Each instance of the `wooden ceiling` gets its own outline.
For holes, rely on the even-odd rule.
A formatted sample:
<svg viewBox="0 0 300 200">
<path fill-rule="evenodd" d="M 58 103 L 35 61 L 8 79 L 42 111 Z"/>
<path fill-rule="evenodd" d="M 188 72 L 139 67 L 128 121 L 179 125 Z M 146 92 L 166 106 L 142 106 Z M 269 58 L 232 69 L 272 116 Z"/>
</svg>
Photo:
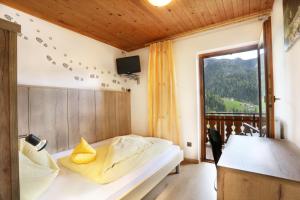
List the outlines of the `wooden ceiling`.
<svg viewBox="0 0 300 200">
<path fill-rule="evenodd" d="M 190 34 L 199 31 L 214 27 L 248 19 L 267 14 L 272 8 L 274 0 L 174 0 L 168 5 L 164 7 L 155 7 L 149 4 L 147 0 L 0 0 L 4 4 L 69 29 L 124 50 L 128 51 L 140 48 L 151 42 L 160 40 L 173 38 L 178 36 Z"/>
</svg>

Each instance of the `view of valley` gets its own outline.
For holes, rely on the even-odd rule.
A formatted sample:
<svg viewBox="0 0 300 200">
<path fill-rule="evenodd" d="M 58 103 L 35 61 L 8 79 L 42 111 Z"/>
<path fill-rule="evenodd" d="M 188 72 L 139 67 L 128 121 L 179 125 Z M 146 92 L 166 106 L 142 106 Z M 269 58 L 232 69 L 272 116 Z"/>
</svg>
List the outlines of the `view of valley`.
<svg viewBox="0 0 300 200">
<path fill-rule="evenodd" d="M 214 57 L 205 59 L 204 69 L 205 93 L 205 107 L 207 113 L 215 112 L 246 113 L 255 113 L 259 112 L 259 100 L 258 93 L 259 95 L 258 84 L 258 69 L 257 58 L 248 58 L 246 55 L 246 59 L 242 57 L 229 57 L 224 56 L 220 57 Z"/>
</svg>

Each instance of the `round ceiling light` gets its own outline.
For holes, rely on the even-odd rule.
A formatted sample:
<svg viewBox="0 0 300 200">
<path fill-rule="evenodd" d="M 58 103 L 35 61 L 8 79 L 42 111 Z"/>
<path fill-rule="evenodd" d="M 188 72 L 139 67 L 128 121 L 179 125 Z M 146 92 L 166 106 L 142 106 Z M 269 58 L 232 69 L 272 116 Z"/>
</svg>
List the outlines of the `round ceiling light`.
<svg viewBox="0 0 300 200">
<path fill-rule="evenodd" d="M 148 0 L 150 4 L 155 5 L 153 6 L 161 7 L 166 5 L 170 3 L 172 0 Z"/>
</svg>

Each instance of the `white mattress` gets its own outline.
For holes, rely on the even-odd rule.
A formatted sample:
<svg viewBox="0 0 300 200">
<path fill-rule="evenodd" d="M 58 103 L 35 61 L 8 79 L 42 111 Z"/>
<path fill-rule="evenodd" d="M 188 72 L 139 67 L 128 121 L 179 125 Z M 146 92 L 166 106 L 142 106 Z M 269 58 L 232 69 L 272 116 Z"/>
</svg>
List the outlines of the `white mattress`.
<svg viewBox="0 0 300 200">
<path fill-rule="evenodd" d="M 154 174 L 170 162 L 172 161 L 172 159 L 180 154 L 182 156 L 183 154 L 179 147 L 173 144 L 171 147 L 161 154 L 154 158 L 142 167 L 135 170 L 115 181 L 111 183 L 103 185 L 94 183 L 78 174 L 71 171 L 59 165 L 61 169 L 59 174 L 52 184 L 45 193 L 41 196 L 40 200 L 106 200 L 104 199 L 111 200 L 118 199 L 128 193 L 128 191 L 132 190 Z M 62 152 L 52 155 L 56 159 L 70 154 L 72 150 Z M 93 144 L 94 147 L 100 146 L 110 141 L 105 139 L 105 141 Z"/>
</svg>

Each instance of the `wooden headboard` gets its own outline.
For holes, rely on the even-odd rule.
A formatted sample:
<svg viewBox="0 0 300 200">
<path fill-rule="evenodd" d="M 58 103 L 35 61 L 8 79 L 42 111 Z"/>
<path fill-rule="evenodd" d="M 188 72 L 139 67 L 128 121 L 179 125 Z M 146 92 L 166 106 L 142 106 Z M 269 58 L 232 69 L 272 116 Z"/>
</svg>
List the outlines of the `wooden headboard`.
<svg viewBox="0 0 300 200">
<path fill-rule="evenodd" d="M 31 86 L 18 86 L 18 134 L 24 134 L 33 133 L 40 137 L 48 140 L 47 150 L 51 153 L 59 152 L 68 149 L 73 148 L 80 141 L 80 137 L 84 137 L 88 142 L 92 143 L 114 137 L 131 133 L 131 121 L 130 92 L 105 91 L 101 90 L 91 90 L 60 88 L 41 87 Z"/>
</svg>

